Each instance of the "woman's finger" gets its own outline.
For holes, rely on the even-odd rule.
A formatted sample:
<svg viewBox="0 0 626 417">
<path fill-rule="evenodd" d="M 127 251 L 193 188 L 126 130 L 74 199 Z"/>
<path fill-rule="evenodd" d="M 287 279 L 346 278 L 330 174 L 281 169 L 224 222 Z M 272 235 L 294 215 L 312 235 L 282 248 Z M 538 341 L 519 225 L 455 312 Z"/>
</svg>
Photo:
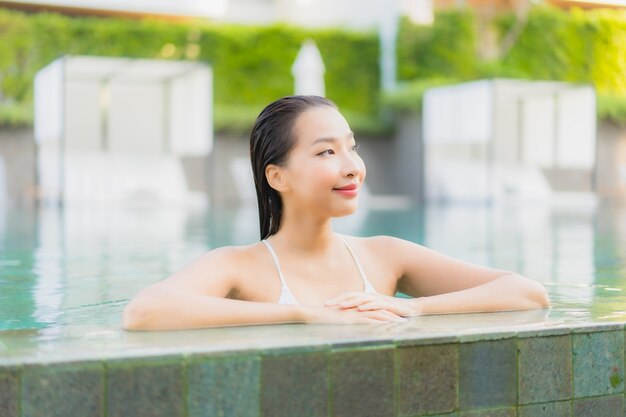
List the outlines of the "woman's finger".
<svg viewBox="0 0 626 417">
<path fill-rule="evenodd" d="M 345 310 L 353 309 L 365 312 L 365 311 L 384 310 L 391 312 L 394 318 L 397 318 L 406 315 L 405 309 L 401 309 L 396 303 L 392 302 L 391 297 L 384 296 L 379 294 L 351 292 L 353 293 L 344 293 L 326 303 L 327 307 L 333 307 Z M 328 304 L 334 301 L 339 301 L 335 304 Z"/>
<path fill-rule="evenodd" d="M 342 310 L 347 313 L 349 312 L 350 322 L 357 323 L 387 323 L 390 321 L 389 318 L 383 317 L 379 315 L 365 314 L 352 310 Z"/>
<path fill-rule="evenodd" d="M 370 317 L 374 317 L 378 318 L 383 319 L 386 321 L 405 321 L 406 319 L 393 313 L 386 310 L 372 310 L 370 311 L 366 311 Z"/>
<path fill-rule="evenodd" d="M 375 295 L 367 295 L 360 298 L 356 298 L 350 303 L 355 307 L 363 310 L 366 309 L 372 309 L 376 308 L 383 309 L 393 309 L 393 304 L 389 303 L 389 302 L 386 298 Z M 341 303 L 340 306 L 344 306 Z"/>
<path fill-rule="evenodd" d="M 338 304 L 340 307 L 344 309 L 349 308 L 355 308 L 362 304 L 371 301 L 359 298 L 356 298 L 348 301 L 343 301 Z"/>
<path fill-rule="evenodd" d="M 396 321 L 399 319 L 403 318 L 385 310 L 372 310 L 362 311 L 355 309 L 343 309 L 342 312 L 351 316 L 355 316 L 361 318 L 367 318 L 385 322 Z"/>
<path fill-rule="evenodd" d="M 380 312 L 383 314 L 389 316 L 393 318 L 402 318 L 401 316 L 392 311 L 385 309 L 380 309 L 378 310 L 373 310 L 376 311 Z"/>
<path fill-rule="evenodd" d="M 364 311 L 367 310 L 375 310 L 385 308 L 380 302 L 376 301 L 370 301 L 364 303 L 357 306 L 358 310 Z"/>
<path fill-rule="evenodd" d="M 379 296 L 372 294 L 367 294 L 361 293 L 361 294 L 353 297 L 344 301 L 341 301 L 338 305 L 344 308 L 356 307 L 362 304 L 373 302 L 380 302 Z"/>
</svg>

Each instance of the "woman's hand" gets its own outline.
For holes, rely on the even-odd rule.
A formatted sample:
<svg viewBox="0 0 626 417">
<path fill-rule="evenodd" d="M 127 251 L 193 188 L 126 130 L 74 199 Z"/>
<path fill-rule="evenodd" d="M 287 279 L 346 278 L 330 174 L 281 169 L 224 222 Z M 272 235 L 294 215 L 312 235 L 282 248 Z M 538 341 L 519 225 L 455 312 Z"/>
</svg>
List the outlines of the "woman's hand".
<svg viewBox="0 0 626 417">
<path fill-rule="evenodd" d="M 356 308 L 342 308 L 338 306 L 306 306 L 305 310 L 303 322 L 313 324 L 313 323 L 324 324 L 359 324 L 378 323 L 403 322 L 407 320 L 392 312 L 383 309 L 377 310 L 360 310 Z"/>
<path fill-rule="evenodd" d="M 362 312 L 371 311 L 386 311 L 392 313 L 397 316 L 407 317 L 420 315 L 420 311 L 416 299 L 408 299 L 388 296 L 375 293 L 346 292 L 325 302 L 325 306 L 336 306 L 342 309 L 355 309 Z"/>
</svg>

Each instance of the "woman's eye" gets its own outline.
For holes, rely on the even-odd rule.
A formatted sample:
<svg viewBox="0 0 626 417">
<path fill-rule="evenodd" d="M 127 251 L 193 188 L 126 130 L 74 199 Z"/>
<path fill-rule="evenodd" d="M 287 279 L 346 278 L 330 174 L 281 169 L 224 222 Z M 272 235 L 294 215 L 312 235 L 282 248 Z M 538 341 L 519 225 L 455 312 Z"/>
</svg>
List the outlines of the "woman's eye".
<svg viewBox="0 0 626 417">
<path fill-rule="evenodd" d="M 334 151 L 331 149 L 327 149 L 329 150 L 326 150 L 322 152 L 317 154 L 318 156 L 322 156 L 334 154 Z"/>
</svg>

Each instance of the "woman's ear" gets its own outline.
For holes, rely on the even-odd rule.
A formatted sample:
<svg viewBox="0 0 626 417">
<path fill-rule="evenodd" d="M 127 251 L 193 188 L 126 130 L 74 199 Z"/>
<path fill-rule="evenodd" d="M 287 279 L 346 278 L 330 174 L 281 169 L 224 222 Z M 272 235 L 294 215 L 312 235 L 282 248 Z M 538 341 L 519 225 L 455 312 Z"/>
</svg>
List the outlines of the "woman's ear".
<svg viewBox="0 0 626 417">
<path fill-rule="evenodd" d="M 272 164 L 268 164 L 265 169 L 265 175 L 270 187 L 274 189 L 279 192 L 284 192 L 288 190 L 286 174 L 283 168 L 278 165 Z"/>
</svg>

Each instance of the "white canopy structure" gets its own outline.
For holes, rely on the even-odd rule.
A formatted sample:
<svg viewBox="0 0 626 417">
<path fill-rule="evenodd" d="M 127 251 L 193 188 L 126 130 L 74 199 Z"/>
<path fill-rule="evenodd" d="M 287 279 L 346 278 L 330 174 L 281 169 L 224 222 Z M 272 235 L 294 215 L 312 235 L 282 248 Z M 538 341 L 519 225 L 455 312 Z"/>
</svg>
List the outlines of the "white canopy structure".
<svg viewBox="0 0 626 417">
<path fill-rule="evenodd" d="M 424 96 L 423 125 L 426 200 L 460 201 L 549 200 L 558 194 L 573 194 L 592 196 L 592 175 L 595 164 L 596 138 L 596 104 L 595 91 L 591 86 L 554 82 L 537 82 L 517 80 L 496 79 L 471 82 L 429 89 Z"/>
<path fill-rule="evenodd" d="M 206 192 L 192 191 L 188 185 L 183 163 L 186 157 L 203 157 L 209 154 L 213 141 L 212 98 L 212 71 L 207 65 L 193 62 L 80 56 L 66 56 L 56 60 L 37 73 L 35 80 L 35 136 L 38 148 L 37 166 L 40 195 L 43 202 L 64 204 L 83 203 L 145 203 L 206 204 Z"/>
<path fill-rule="evenodd" d="M 294 93 L 297 95 L 312 95 L 325 96 L 325 89 L 324 76 L 325 68 L 321 54 L 314 41 L 310 39 L 304 41 L 302 46 L 292 66 L 291 71 L 295 82 Z"/>
</svg>

